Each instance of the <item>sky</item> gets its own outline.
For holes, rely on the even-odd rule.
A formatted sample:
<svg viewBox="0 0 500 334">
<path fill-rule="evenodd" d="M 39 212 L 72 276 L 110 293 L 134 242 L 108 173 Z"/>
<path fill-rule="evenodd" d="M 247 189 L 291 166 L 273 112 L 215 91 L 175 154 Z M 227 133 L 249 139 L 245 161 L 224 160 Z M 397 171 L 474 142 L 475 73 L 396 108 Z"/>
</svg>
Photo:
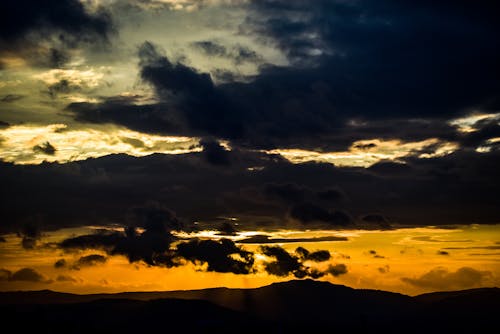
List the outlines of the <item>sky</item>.
<svg viewBox="0 0 500 334">
<path fill-rule="evenodd" d="M 19 0 L 0 2 L 0 265 L 0 290 L 50 289 L 77 293 L 187 289 L 221 286 L 254 287 L 284 280 L 310 278 L 361 288 L 373 288 L 410 294 L 500 285 L 500 57 L 498 9 L 494 1 L 367 1 L 320 0 L 312 2 L 289 0 Z"/>
</svg>

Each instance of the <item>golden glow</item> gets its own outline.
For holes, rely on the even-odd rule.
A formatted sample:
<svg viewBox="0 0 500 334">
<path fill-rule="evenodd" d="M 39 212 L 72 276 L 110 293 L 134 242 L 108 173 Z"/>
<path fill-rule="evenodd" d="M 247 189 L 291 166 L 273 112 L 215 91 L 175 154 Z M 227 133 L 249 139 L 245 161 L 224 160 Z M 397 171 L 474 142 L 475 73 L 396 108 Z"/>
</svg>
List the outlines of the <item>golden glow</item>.
<svg viewBox="0 0 500 334">
<path fill-rule="evenodd" d="M 458 144 L 451 142 L 442 141 L 435 138 L 429 139 L 417 142 L 403 142 L 399 140 L 383 140 L 379 139 L 365 140 L 360 140 L 353 143 L 348 151 L 340 152 L 320 152 L 298 149 L 277 149 L 266 151 L 268 153 L 281 155 L 292 163 L 301 163 L 310 161 L 331 163 L 338 166 L 368 167 L 382 160 L 391 160 L 395 161 L 411 154 L 417 153 L 427 148 L 432 147 L 433 151 L 420 154 L 417 157 L 424 158 L 430 158 L 449 154 L 458 149 Z"/>
<path fill-rule="evenodd" d="M 479 153 L 487 153 L 491 151 L 491 146 L 500 142 L 500 137 L 493 137 L 495 138 L 491 138 L 485 141 L 484 144 L 476 148 L 476 151 Z"/>
<path fill-rule="evenodd" d="M 358 288 L 380 289 L 414 295 L 425 292 L 442 290 L 440 277 L 449 273 L 455 273 L 462 268 L 469 267 L 481 274 L 480 279 L 463 288 L 500 285 L 500 225 L 469 225 L 450 228 L 427 227 L 417 228 L 403 228 L 385 231 L 350 230 L 340 231 L 295 231 L 285 230 L 274 232 L 250 231 L 233 238 L 233 240 L 257 234 L 265 234 L 273 238 L 306 238 L 330 236 L 347 236 L 349 241 L 295 242 L 277 244 L 291 252 L 299 246 L 312 250 L 327 249 L 333 255 L 328 262 L 313 264 L 317 269 L 324 269 L 330 264 L 346 264 L 349 273 L 337 277 L 325 276 L 323 280 Z M 257 251 L 256 262 L 257 274 L 242 275 L 199 271 L 204 267 L 190 264 L 174 268 L 152 267 L 139 262 L 131 264 L 122 256 L 109 256 L 106 263 L 76 269 L 71 266 L 82 256 L 93 254 L 105 254 L 98 250 L 90 250 L 67 253 L 48 245 L 70 236 L 93 233 L 97 227 L 67 229 L 45 233 L 35 249 L 25 250 L 20 247 L 21 239 L 14 234 L 4 236 L 7 241 L 0 243 L 0 267 L 13 272 L 26 267 L 33 268 L 45 277 L 44 282 L 0 282 L 0 290 L 39 289 L 84 293 L 131 291 L 151 291 L 206 288 L 220 286 L 244 288 L 255 287 L 294 278 L 269 276 L 262 269 L 266 257 L 258 252 L 259 245 L 243 245 L 247 250 Z M 418 280 L 429 271 L 440 275 L 427 275 L 437 280 L 430 286 L 421 286 L 410 283 Z M 220 238 L 214 231 L 203 231 L 196 234 L 182 236 L 187 237 Z M 454 289 L 461 288 L 460 282 L 449 281 L 443 289 Z M 63 268 L 55 268 L 54 263 L 63 257 L 68 264 Z M 449 275 L 455 279 L 458 275 Z"/>
<path fill-rule="evenodd" d="M 18 125 L 0 129 L 1 146 L 0 159 L 19 164 L 36 164 L 45 161 L 52 161 L 65 162 L 79 160 L 116 153 L 124 153 L 135 156 L 144 156 L 153 153 L 178 154 L 202 151 L 198 138 L 171 136 L 150 135 L 115 126 L 93 126 L 93 128 L 71 129 L 64 124 L 52 124 L 46 126 L 24 125 Z M 33 149 L 36 145 L 42 145 L 48 141 L 56 150 L 52 155 Z"/>
<path fill-rule="evenodd" d="M 99 72 L 92 68 L 83 71 L 75 69 L 53 69 L 43 73 L 34 75 L 33 78 L 37 79 L 42 81 L 48 85 L 52 85 L 64 80 L 68 82 L 68 84 L 77 86 L 82 87 L 87 87 L 91 88 L 96 87 L 103 83 L 104 71 L 109 70 L 105 67 L 99 68 Z"/>
<path fill-rule="evenodd" d="M 492 113 L 488 114 L 475 112 L 467 116 L 451 120 L 449 124 L 456 127 L 459 132 L 467 133 L 474 132 L 478 130 L 477 126 L 476 126 L 478 122 L 485 120 L 494 120 L 492 119 L 500 120 L 500 113 Z"/>
</svg>

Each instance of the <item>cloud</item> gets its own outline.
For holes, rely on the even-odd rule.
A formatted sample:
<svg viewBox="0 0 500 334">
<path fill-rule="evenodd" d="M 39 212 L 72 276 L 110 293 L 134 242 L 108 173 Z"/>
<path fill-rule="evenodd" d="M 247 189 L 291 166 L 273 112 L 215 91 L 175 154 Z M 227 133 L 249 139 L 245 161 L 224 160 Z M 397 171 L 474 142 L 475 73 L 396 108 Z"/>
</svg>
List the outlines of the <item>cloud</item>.
<svg viewBox="0 0 500 334">
<path fill-rule="evenodd" d="M 24 268 L 12 273 L 8 280 L 11 281 L 18 281 L 37 282 L 49 283 L 52 282 L 48 280 L 42 275 L 35 270 L 31 268 Z"/>
<path fill-rule="evenodd" d="M 283 277 L 291 275 L 300 278 L 310 277 L 315 279 L 323 276 L 329 272 L 327 271 L 322 271 L 317 268 L 304 264 L 305 261 L 320 262 L 327 261 L 330 257 L 330 252 L 322 250 L 313 252 L 312 253 L 302 247 L 298 247 L 295 251 L 295 255 L 288 252 L 284 249 L 278 246 L 261 246 L 260 251 L 262 254 L 274 259 L 274 261 L 268 261 L 264 263 L 264 269 L 268 274 Z"/>
<path fill-rule="evenodd" d="M 40 226 L 39 217 L 34 218 L 30 217 L 29 221 L 24 223 L 21 229 L 18 234 L 22 239 L 21 244 L 24 249 L 35 249 L 37 242 L 41 237 L 41 231 Z"/>
<path fill-rule="evenodd" d="M 33 151 L 37 153 L 40 153 L 48 155 L 53 155 L 55 154 L 57 150 L 51 143 L 47 141 L 41 144 L 33 146 Z"/>
<path fill-rule="evenodd" d="M 349 215 L 342 211 L 337 210 L 333 211 L 325 209 L 315 204 L 309 202 L 305 202 L 293 206 L 290 211 L 290 216 L 295 219 L 296 219 L 305 224 L 316 222 L 322 222 L 327 223 L 333 225 L 338 225 L 343 226 L 348 225 L 352 223 L 352 219 Z"/>
<path fill-rule="evenodd" d="M 209 138 L 205 138 L 200 140 L 200 144 L 203 148 L 203 154 L 206 160 L 211 164 L 225 166 L 230 165 L 230 156 L 226 150 L 218 141 Z"/>
<path fill-rule="evenodd" d="M 370 215 L 366 215 L 361 218 L 362 221 L 371 224 L 375 224 L 381 227 L 382 228 L 389 228 L 390 224 L 387 218 L 382 215 L 378 214 L 368 214 Z"/>
<path fill-rule="evenodd" d="M 345 199 L 346 196 L 342 190 L 337 187 L 333 187 L 333 188 L 324 189 L 317 192 L 317 197 L 320 199 L 327 201 L 335 201 L 333 202 L 339 201 Z"/>
<path fill-rule="evenodd" d="M 0 102 L 6 103 L 10 103 L 18 101 L 24 98 L 25 97 L 24 95 L 14 94 L 7 94 L 0 98 Z"/>
<path fill-rule="evenodd" d="M 191 43 L 191 46 L 197 50 L 202 51 L 206 56 L 213 57 L 226 58 L 231 60 L 237 65 L 245 63 L 262 63 L 263 61 L 262 57 L 256 52 L 245 46 L 238 44 L 232 45 L 227 47 L 215 41 L 206 40 L 204 41 L 198 41 Z"/>
<path fill-rule="evenodd" d="M 113 30 L 113 26 L 109 14 L 102 9 L 92 13 L 87 12 L 81 2 L 77 0 L 63 0 L 47 4 L 43 2 L 32 0 L 22 0 L 17 2 L 9 1 L 3 1 L 0 5 L 0 45 L 5 52 L 13 52 L 37 65 L 52 67 L 58 67 L 68 61 L 68 54 L 66 50 L 73 49 L 79 44 L 94 44 L 100 42 L 106 42 Z"/>
<path fill-rule="evenodd" d="M 329 265 L 329 266 L 325 272 L 335 277 L 345 274 L 348 272 L 347 267 L 345 264 L 336 264 L 334 265 Z"/>
<path fill-rule="evenodd" d="M 282 227 L 297 220 L 297 228 L 332 228 L 336 211 L 347 212 L 350 217 L 363 217 L 366 213 L 377 212 L 391 218 L 391 222 L 421 226 L 422 222 L 435 221 L 441 225 L 473 222 L 494 223 L 500 218 L 497 208 L 500 204 L 497 194 L 500 189 L 496 168 L 500 152 L 479 153 L 475 152 L 457 152 L 449 156 L 429 159 L 408 159 L 406 167 L 397 173 L 382 173 L 371 169 L 343 168 L 317 163 L 292 164 L 274 155 L 238 150 L 228 151 L 232 167 L 226 168 L 208 163 L 201 153 L 174 155 L 156 154 L 140 158 L 123 155 L 115 155 L 64 164 L 46 163 L 37 166 L 0 163 L 0 175 L 4 186 L 0 190 L 3 233 L 20 231 L 26 222 L 36 216 L 41 217 L 36 225 L 49 227 L 78 226 L 82 224 L 101 224 L 105 222 L 123 222 L 125 218 L 134 220 L 131 208 L 147 199 L 166 204 L 185 222 L 208 221 L 221 216 L 237 217 L 240 231 L 264 227 Z M 297 216 L 311 222 L 305 223 L 290 215 L 294 207 L 301 209 L 302 203 L 293 204 L 281 199 L 274 192 L 271 198 L 264 190 L 271 185 L 282 185 L 295 184 L 299 193 L 304 190 L 305 201 L 309 202 L 314 214 L 309 214 L 307 210 L 297 210 Z M 350 200 L 333 203 L 316 198 L 315 194 L 331 185 L 339 187 Z M 350 227 L 373 228 L 373 224 L 361 222 L 353 219 Z M 311 217 L 325 219 L 326 221 L 310 221 Z M 82 198 L 81 193 L 89 194 Z"/>
<path fill-rule="evenodd" d="M 437 267 L 419 277 L 415 278 L 404 277 L 400 279 L 406 283 L 419 287 L 440 290 L 444 290 L 463 289 L 478 286 L 482 283 L 484 279 L 492 276 L 491 272 L 487 271 L 479 271 L 470 267 L 462 267 L 453 272 L 448 271 L 448 269 L 441 267 Z"/>
<path fill-rule="evenodd" d="M 67 266 L 67 261 L 64 259 L 61 259 L 57 260 L 54 264 L 54 268 L 63 268 Z"/>
<path fill-rule="evenodd" d="M 222 239 L 218 241 L 212 240 L 203 240 L 195 239 L 177 245 L 176 255 L 194 263 L 207 263 L 207 271 L 226 272 L 231 272 L 235 274 L 248 274 L 254 271 L 253 267 L 254 261 L 254 256 L 252 252 L 246 251 L 234 244 L 234 242 L 228 239 Z"/>
<path fill-rule="evenodd" d="M 500 51 L 499 46 L 491 44 L 499 24 L 493 14 L 495 5 L 491 3 L 474 4 L 462 2 L 445 2 L 438 6 L 428 1 L 404 6 L 388 1 L 377 2 L 363 1 L 352 2 L 338 1 L 317 1 L 312 5 L 297 1 L 253 1 L 250 6 L 252 10 L 248 16 L 244 30 L 250 35 L 257 35 L 275 45 L 285 52 L 292 64 L 315 67 L 310 72 L 314 79 L 324 81 L 334 96 L 336 109 L 347 109 L 354 114 L 363 114 L 368 117 L 400 116 L 404 117 L 421 116 L 439 117 L 445 114 L 458 112 L 468 106 L 484 103 L 497 95 L 499 82 L 489 70 L 497 66 L 496 59 Z M 460 62 L 449 62 L 449 54 L 459 54 Z M 472 83 L 482 78 L 488 81 L 476 86 Z M 482 50 L 488 56 L 480 57 L 476 50 Z M 455 79 L 468 81 L 465 85 L 457 81 L 450 84 Z"/>
<path fill-rule="evenodd" d="M 389 272 L 390 271 L 390 267 L 389 265 L 385 265 L 385 266 L 377 268 L 377 270 L 380 272 L 378 273 L 384 274 Z"/>
<path fill-rule="evenodd" d="M 302 202 L 305 198 L 308 189 L 293 183 L 279 184 L 270 183 L 266 185 L 263 191 L 266 196 L 272 199 L 276 199 L 281 200 L 288 204 L 289 203 L 293 203 Z"/>
<path fill-rule="evenodd" d="M 92 254 L 86 256 L 80 257 L 72 267 L 72 269 L 76 270 L 80 270 L 82 266 L 83 267 L 89 267 L 98 265 L 103 264 L 107 262 L 107 257 L 104 256 L 99 254 Z"/>
<path fill-rule="evenodd" d="M 238 235 L 237 234 L 237 230 L 233 224 L 229 222 L 225 222 L 221 224 L 218 229 L 219 233 L 219 235 L 232 236 Z"/>
<path fill-rule="evenodd" d="M 58 275 L 56 279 L 56 281 L 61 282 L 67 282 L 76 283 L 79 281 L 71 276 L 65 275 Z"/>
<path fill-rule="evenodd" d="M 292 273 L 295 277 L 302 278 L 307 275 L 304 268 L 299 261 L 299 258 L 292 255 L 282 248 L 278 246 L 261 246 L 261 251 L 264 255 L 275 258 L 276 260 L 265 264 L 265 269 L 269 274 L 277 276 L 287 276 Z"/>
<path fill-rule="evenodd" d="M 295 252 L 297 253 L 302 260 L 306 261 L 308 260 L 316 262 L 323 262 L 329 260 L 331 257 L 329 251 L 325 250 L 321 250 L 313 252 L 310 252 L 306 249 L 302 247 L 298 247 Z"/>
<path fill-rule="evenodd" d="M 373 250 L 369 250 L 368 254 L 373 255 L 373 258 L 385 258 L 385 256 L 383 256 L 377 253 L 377 251 Z"/>
<path fill-rule="evenodd" d="M 286 243 L 309 242 L 337 241 L 347 241 L 348 239 L 347 237 L 333 236 L 318 237 L 304 238 L 272 238 L 266 235 L 255 235 L 244 239 L 238 240 L 237 243 L 250 244 L 261 244 Z"/>
<path fill-rule="evenodd" d="M 167 256 L 169 252 L 171 243 L 177 239 L 171 234 L 171 230 L 180 228 L 180 223 L 174 213 L 156 202 L 150 202 L 143 206 L 137 206 L 132 208 L 128 216 L 129 224 L 125 229 L 125 232 L 114 232 L 103 231 L 99 233 L 79 236 L 63 240 L 59 245 L 63 249 L 69 250 L 76 249 L 101 249 L 112 255 L 120 254 L 126 256 L 130 262 L 143 261 L 150 265 L 159 265 L 172 266 L 171 259 Z M 89 258 L 82 258 L 83 264 L 87 264 L 87 259 L 91 262 L 102 262 L 104 257 L 100 256 Z M 137 228 L 144 228 L 144 232 L 139 233 Z"/>
</svg>

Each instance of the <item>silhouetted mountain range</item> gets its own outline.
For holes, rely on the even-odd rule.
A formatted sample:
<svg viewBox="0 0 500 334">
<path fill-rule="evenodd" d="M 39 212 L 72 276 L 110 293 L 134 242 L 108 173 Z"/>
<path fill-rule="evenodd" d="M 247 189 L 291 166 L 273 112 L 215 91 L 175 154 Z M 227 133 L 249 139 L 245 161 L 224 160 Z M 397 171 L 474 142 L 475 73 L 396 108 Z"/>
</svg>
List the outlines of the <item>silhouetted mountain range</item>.
<svg viewBox="0 0 500 334">
<path fill-rule="evenodd" d="M 316 328 L 332 331 L 402 333 L 441 332 L 462 332 L 469 330 L 476 332 L 495 327 L 500 306 L 500 288 L 485 288 L 460 291 L 431 293 L 413 297 L 395 293 L 373 290 L 362 290 L 311 280 L 296 280 L 253 289 L 237 289 L 219 288 L 199 290 L 162 292 L 143 292 L 108 294 L 80 295 L 54 292 L 48 290 L 24 292 L 0 292 L 0 307 L 4 328 L 14 328 L 21 332 L 33 331 L 45 333 L 101 333 L 170 332 L 175 329 L 187 332 L 266 332 L 279 333 L 303 331 L 308 332 Z"/>
</svg>

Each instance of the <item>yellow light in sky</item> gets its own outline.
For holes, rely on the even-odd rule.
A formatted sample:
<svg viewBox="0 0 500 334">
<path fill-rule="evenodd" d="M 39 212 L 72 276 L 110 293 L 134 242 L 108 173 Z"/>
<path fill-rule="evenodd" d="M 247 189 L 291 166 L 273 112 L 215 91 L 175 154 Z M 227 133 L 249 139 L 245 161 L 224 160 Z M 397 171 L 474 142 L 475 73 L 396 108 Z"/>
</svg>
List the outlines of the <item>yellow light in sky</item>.
<svg viewBox="0 0 500 334">
<path fill-rule="evenodd" d="M 322 271 L 331 264 L 346 264 L 348 273 L 337 276 L 326 275 L 322 280 L 358 288 L 379 289 L 413 295 L 425 292 L 491 286 L 500 286 L 500 225 L 469 225 L 443 228 L 436 227 L 402 228 L 391 230 L 349 230 L 337 231 L 319 230 L 315 231 L 285 230 L 273 232 L 247 231 L 245 235 L 265 234 L 272 238 L 309 238 L 331 236 L 348 236 L 348 241 L 323 241 L 281 242 L 277 244 L 291 253 L 300 245 L 309 250 L 328 250 L 333 257 L 325 262 L 312 264 Z M 81 256 L 92 254 L 106 254 L 99 250 L 65 252 L 49 245 L 75 235 L 94 233 L 96 228 L 91 226 L 83 228 L 73 228 L 44 233 L 36 248 L 27 250 L 21 248 L 21 239 L 14 234 L 4 236 L 7 241 L 0 243 L 0 268 L 13 272 L 23 268 L 32 268 L 44 276 L 43 282 L 0 281 L 0 290 L 43 289 L 81 293 L 132 291 L 153 291 L 208 288 L 222 286 L 238 288 L 257 287 L 275 282 L 293 279 L 293 276 L 279 277 L 268 275 L 263 269 L 263 262 L 269 259 L 259 252 L 259 244 L 240 244 L 246 249 L 255 252 L 257 273 L 245 275 L 199 271 L 204 267 L 187 263 L 181 267 L 169 268 L 151 266 L 138 262 L 130 264 L 124 256 L 108 256 L 106 263 L 74 269 L 74 265 Z M 182 237 L 221 238 L 213 232 L 205 231 L 194 235 L 182 234 Z M 53 263 L 64 258 L 67 264 L 62 268 L 55 268 Z M 241 235 L 232 239 L 241 239 Z M 473 277 L 466 276 L 472 272 Z"/>
<path fill-rule="evenodd" d="M 411 154 L 417 153 L 426 148 L 434 146 L 433 152 L 417 155 L 421 158 L 428 158 L 450 154 L 458 148 L 458 144 L 451 142 L 442 141 L 435 138 L 432 138 L 421 141 L 415 142 L 403 142 L 399 140 L 386 140 L 376 139 L 355 141 L 347 151 L 329 152 L 321 152 L 298 149 L 277 149 L 266 151 L 267 153 L 276 154 L 280 154 L 292 163 L 301 163 L 310 161 L 331 163 L 340 166 L 345 166 L 368 167 L 382 160 L 391 160 L 395 161 Z"/>
<path fill-rule="evenodd" d="M 45 161 L 54 162 L 52 161 L 65 162 L 93 158 L 115 153 L 124 153 L 135 156 L 145 156 L 153 153 L 178 154 L 202 151 L 202 147 L 198 145 L 200 139 L 191 137 L 151 135 L 134 131 L 121 127 L 107 125 L 103 126 L 93 126 L 93 128 L 79 128 L 75 129 L 69 128 L 64 124 L 53 124 L 45 126 L 25 125 L 15 125 L 0 130 L 0 159 L 18 164 L 36 164 Z M 35 145 L 43 145 L 48 142 L 57 149 L 53 154 L 47 154 L 39 150 L 34 150 Z"/>
<path fill-rule="evenodd" d="M 492 119 L 500 120 L 500 113 L 489 113 L 491 114 L 484 113 L 480 113 L 476 112 L 469 115 L 451 120 L 449 124 L 456 127 L 460 132 L 467 133 L 474 132 L 478 130 L 476 126 L 477 123 L 484 120 L 494 120 Z"/>
</svg>

